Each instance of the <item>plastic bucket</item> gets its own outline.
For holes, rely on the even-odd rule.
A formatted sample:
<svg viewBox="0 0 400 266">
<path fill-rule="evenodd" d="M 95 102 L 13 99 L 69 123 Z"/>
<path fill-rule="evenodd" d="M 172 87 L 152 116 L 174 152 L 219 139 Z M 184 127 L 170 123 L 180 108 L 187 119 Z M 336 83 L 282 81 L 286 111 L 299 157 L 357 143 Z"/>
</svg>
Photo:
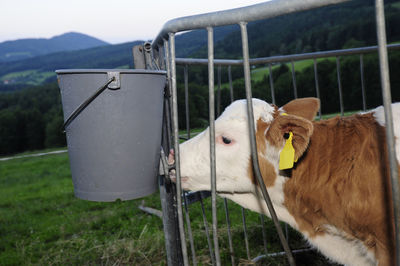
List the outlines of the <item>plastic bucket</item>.
<svg viewBox="0 0 400 266">
<path fill-rule="evenodd" d="M 65 128 L 72 176 L 75 195 L 79 198 L 94 201 L 113 201 L 118 199 L 127 200 L 143 197 L 156 191 L 162 129 L 163 98 L 166 81 L 165 71 L 129 70 L 77 70 L 57 70 L 58 80 L 61 93 L 65 122 L 75 110 L 92 96 L 100 87 L 105 86 L 104 90 L 94 98 Z M 110 84 L 110 77 L 115 77 Z"/>
</svg>

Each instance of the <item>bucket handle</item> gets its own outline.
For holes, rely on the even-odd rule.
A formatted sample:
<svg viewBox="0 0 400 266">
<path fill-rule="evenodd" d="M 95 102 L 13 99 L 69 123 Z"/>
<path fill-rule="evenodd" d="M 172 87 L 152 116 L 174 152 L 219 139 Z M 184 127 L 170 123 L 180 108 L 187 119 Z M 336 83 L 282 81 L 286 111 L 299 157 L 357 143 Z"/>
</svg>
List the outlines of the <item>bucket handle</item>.
<svg viewBox="0 0 400 266">
<path fill-rule="evenodd" d="M 69 117 L 68 117 L 63 125 L 63 131 L 65 132 L 66 129 L 69 125 L 86 107 L 96 98 L 107 88 L 111 89 L 112 90 L 116 90 L 120 89 L 120 83 L 119 72 L 108 72 L 108 76 L 109 78 L 106 83 L 96 90 L 94 94 L 91 96 L 75 109 Z"/>
</svg>

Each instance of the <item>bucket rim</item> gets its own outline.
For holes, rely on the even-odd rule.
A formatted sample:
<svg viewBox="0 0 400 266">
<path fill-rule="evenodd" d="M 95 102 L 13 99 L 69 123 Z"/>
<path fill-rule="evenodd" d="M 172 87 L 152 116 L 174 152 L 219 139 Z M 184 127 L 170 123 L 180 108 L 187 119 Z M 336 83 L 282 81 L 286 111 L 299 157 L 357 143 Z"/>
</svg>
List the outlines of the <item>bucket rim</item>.
<svg viewBox="0 0 400 266">
<path fill-rule="evenodd" d="M 166 71 L 162 70 L 156 70 L 136 69 L 58 69 L 60 70 L 55 70 L 55 71 L 57 75 L 68 74 L 92 74 L 90 73 L 97 74 L 106 74 L 110 72 L 118 72 L 121 74 L 151 74 L 166 75 Z"/>
</svg>

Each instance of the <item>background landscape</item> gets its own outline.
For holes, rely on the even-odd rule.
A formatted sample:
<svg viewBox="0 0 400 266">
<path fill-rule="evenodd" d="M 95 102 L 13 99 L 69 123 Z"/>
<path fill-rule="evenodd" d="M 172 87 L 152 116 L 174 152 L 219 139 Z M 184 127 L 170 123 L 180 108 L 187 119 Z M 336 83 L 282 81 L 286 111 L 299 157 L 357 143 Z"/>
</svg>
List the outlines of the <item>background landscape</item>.
<svg viewBox="0 0 400 266">
<path fill-rule="evenodd" d="M 88 35 L 76 32 L 70 32 L 48 39 L 23 39 L 0 43 L 0 265 L 166 265 L 165 244 L 162 219 L 139 210 L 141 204 L 161 210 L 159 194 L 155 193 L 142 199 L 109 203 L 84 201 L 74 197 L 68 153 L 53 154 L 41 157 L 22 157 L 35 153 L 66 149 L 65 135 L 62 131 L 63 117 L 60 94 L 55 73 L 56 69 L 89 68 L 133 68 L 132 47 L 145 41 L 139 40 L 113 45 Z M 374 0 L 357 0 L 343 4 L 248 24 L 250 52 L 252 58 L 350 48 L 376 45 Z M 270 253 L 283 251 L 270 219 L 265 220 L 267 244 L 263 241 L 260 217 L 257 213 L 241 209 L 238 205 L 229 203 L 229 208 L 236 264 L 246 265 L 250 263 L 248 259 L 265 253 L 265 247 Z M 201 129 L 208 124 L 208 84 L 206 67 L 189 67 L 190 117 L 191 127 Z M 362 110 L 359 56 L 341 57 L 341 77 L 345 112 Z M 323 114 L 336 115 L 339 111 L 339 104 L 336 63 L 335 57 L 317 61 Z M 239 26 L 228 26 L 215 29 L 215 58 L 241 58 L 241 46 Z M 367 108 L 372 108 L 382 104 L 378 59 L 376 53 L 364 55 L 364 67 Z M 207 54 L 205 30 L 182 33 L 176 37 L 177 57 L 205 58 Z M 188 206 L 199 265 L 211 265 L 202 217 L 203 210 L 198 204 Z M 272 65 L 272 70 L 277 104 L 282 105 L 293 98 L 291 66 L 287 64 Z M 313 60 L 295 62 L 298 97 L 315 96 Z M 400 43 L 400 0 L 385 0 L 388 44 Z M 252 72 L 253 96 L 271 102 L 268 66 L 259 64 Z M 392 95 L 393 101 L 400 101 L 400 51 L 389 52 Z M 218 212 L 218 230 L 222 264 L 229 265 L 231 261 L 228 245 L 227 228 L 224 212 Z M 297 265 L 333 265 L 315 251 L 295 255 Z M 179 126 L 185 128 L 185 117 L 183 75 L 183 67 L 178 67 Z M 235 99 L 245 98 L 242 67 L 232 67 L 234 94 Z M 221 110 L 230 103 L 227 69 L 222 67 Z M 296 231 L 289 229 L 288 233 L 291 249 L 304 248 L 308 245 Z M 284 256 L 265 259 L 262 265 L 288 265 Z M 250 242 L 248 255 L 244 244 L 243 216 L 246 220 L 247 231 Z M 204 199 L 204 207 L 208 223 L 212 220 L 210 199 Z M 224 209 L 224 202 L 218 198 L 217 209 Z M 23 156 L 9 160 L 5 158 L 16 154 Z"/>
<path fill-rule="evenodd" d="M 83 34 L 71 32 L 48 39 L 25 39 L 0 43 L 0 155 L 12 154 L 28 150 L 35 150 L 65 145 L 65 138 L 60 129 L 62 124 L 62 112 L 59 92 L 54 71 L 58 69 L 85 68 L 133 68 L 132 47 L 144 40 L 113 45 Z M 358 0 L 340 5 L 285 16 L 249 24 L 250 57 L 262 57 L 376 45 L 375 19 L 373 1 Z M 191 127 L 204 127 L 207 122 L 207 68 L 192 66 L 189 70 Z M 344 104 L 346 110 L 361 110 L 358 57 L 347 57 L 342 60 L 341 65 Z M 338 104 L 335 60 L 323 60 L 318 65 L 323 113 L 338 112 Z M 215 58 L 241 58 L 240 32 L 238 26 L 228 26 L 215 29 Z M 199 30 L 178 35 L 176 39 L 177 57 L 206 57 L 206 31 Z M 381 96 L 377 57 L 373 54 L 365 57 L 365 67 L 367 107 L 371 108 L 381 104 Z M 285 64 L 273 67 L 277 104 L 283 104 L 291 99 L 291 77 L 290 68 Z M 400 2 L 395 0 L 386 1 L 386 16 L 388 43 L 400 42 Z M 314 87 L 312 61 L 296 65 L 296 77 L 298 84 L 299 97 L 308 96 L 315 96 Z M 264 71 L 253 70 L 253 96 L 270 101 L 268 70 Z M 390 52 L 390 61 L 392 96 L 395 101 L 400 101 L 399 78 L 400 58 L 399 52 Z M 233 67 L 235 98 L 244 98 L 242 67 Z M 227 88 L 227 70 L 222 68 L 222 107 L 229 103 L 229 94 Z M 178 68 L 178 80 L 180 89 L 183 81 L 182 68 Z M 180 112 L 180 126 L 184 127 L 184 112 Z M 183 89 L 178 96 L 183 98 Z"/>
</svg>

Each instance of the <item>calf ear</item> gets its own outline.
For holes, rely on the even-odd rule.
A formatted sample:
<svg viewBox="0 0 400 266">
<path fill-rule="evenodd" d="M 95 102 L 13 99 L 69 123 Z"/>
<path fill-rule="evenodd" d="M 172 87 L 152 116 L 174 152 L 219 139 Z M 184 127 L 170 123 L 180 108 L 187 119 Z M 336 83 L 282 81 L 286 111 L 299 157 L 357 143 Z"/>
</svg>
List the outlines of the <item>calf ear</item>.
<svg viewBox="0 0 400 266">
<path fill-rule="evenodd" d="M 315 98 L 299 98 L 301 99 L 296 99 L 291 101 L 285 105 L 281 108 L 285 113 L 294 115 L 302 117 L 311 121 L 313 120 L 318 111 L 320 107 L 320 103 L 319 99 Z"/>
<path fill-rule="evenodd" d="M 271 145 L 273 145 L 279 149 L 283 148 L 286 141 L 287 134 L 292 131 L 293 135 L 292 143 L 295 150 L 295 160 L 301 157 L 306 150 L 308 146 L 311 136 L 313 132 L 313 124 L 308 120 L 298 116 L 290 115 L 286 115 L 284 116 L 280 115 L 272 122 L 266 134 L 266 138 Z"/>
</svg>

